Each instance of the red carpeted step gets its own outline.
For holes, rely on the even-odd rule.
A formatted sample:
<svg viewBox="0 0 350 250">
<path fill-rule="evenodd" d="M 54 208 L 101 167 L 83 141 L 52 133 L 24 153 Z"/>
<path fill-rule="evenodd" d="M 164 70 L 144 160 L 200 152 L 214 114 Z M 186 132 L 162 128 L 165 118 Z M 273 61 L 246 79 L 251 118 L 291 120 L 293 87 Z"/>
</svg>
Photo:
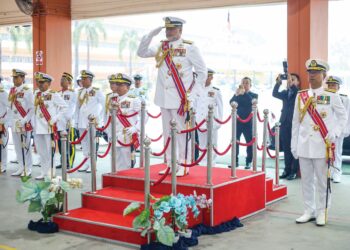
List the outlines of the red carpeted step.
<svg viewBox="0 0 350 250">
<path fill-rule="evenodd" d="M 279 200 L 287 197 L 287 187 L 284 185 L 275 185 L 273 179 L 269 178 L 267 178 L 266 181 L 266 204 L 268 204 Z"/>
<path fill-rule="evenodd" d="M 143 203 L 144 201 L 144 191 L 135 190 L 122 188 L 118 187 L 107 187 L 100 190 L 97 190 L 96 193 L 87 192 L 82 195 L 82 206 L 86 208 L 102 211 L 122 214 L 124 209 L 132 202 L 136 201 Z M 154 197 L 159 198 L 165 194 L 153 193 L 152 194 Z"/>
<path fill-rule="evenodd" d="M 131 216 L 123 216 L 122 214 L 99 211 L 91 209 L 85 208 L 77 208 L 79 209 L 70 210 L 68 215 L 59 214 L 54 216 L 54 221 L 59 225 L 59 229 L 65 231 L 82 234 L 114 240 L 138 245 L 146 243 L 146 239 L 140 236 L 140 232 L 132 228 L 132 222 L 134 218 Z"/>
</svg>

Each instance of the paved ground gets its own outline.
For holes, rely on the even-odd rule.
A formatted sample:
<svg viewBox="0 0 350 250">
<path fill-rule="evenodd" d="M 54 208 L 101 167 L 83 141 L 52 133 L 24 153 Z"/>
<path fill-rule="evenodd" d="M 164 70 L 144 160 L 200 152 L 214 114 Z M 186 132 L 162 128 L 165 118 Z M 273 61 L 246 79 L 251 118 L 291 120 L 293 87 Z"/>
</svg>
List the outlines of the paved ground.
<svg viewBox="0 0 350 250">
<path fill-rule="evenodd" d="M 343 176 L 343 182 L 333 186 L 333 193 L 332 208 L 330 212 L 329 224 L 325 227 L 316 227 L 314 222 L 301 225 L 295 224 L 294 220 L 302 212 L 300 180 L 289 181 L 285 182 L 288 187 L 288 198 L 272 205 L 264 212 L 244 220 L 244 227 L 231 232 L 210 236 L 204 236 L 200 237 L 199 245 L 192 249 L 238 249 L 242 250 L 261 249 L 295 250 L 330 249 L 334 250 L 341 249 L 350 249 L 350 240 L 349 236 L 350 228 L 350 204 L 349 200 L 350 176 Z M 90 249 L 131 249 L 127 247 L 92 239 L 59 233 L 52 235 L 42 235 L 25 229 L 30 219 L 36 220 L 40 218 L 39 214 L 27 214 L 27 204 L 18 204 L 15 200 L 15 194 L 20 185 L 20 179 L 9 176 L 16 168 L 16 164 L 9 164 L 7 174 L 0 176 L 0 249 L 18 249 L 33 250 L 48 249 L 52 250 L 75 249 L 85 250 Z M 81 176 L 84 181 L 84 190 L 72 190 L 69 195 L 69 208 L 80 207 L 80 192 L 90 190 L 90 182 L 88 174 L 74 174 L 74 176 Z M 98 175 L 109 171 L 109 163 L 111 161 L 107 158 L 98 162 Z M 39 175 L 40 168 L 34 167 L 33 172 L 34 176 Z M 13 159 L 13 151 L 9 150 L 9 159 Z M 268 168 L 268 175 L 273 176 L 273 170 Z M 78 151 L 78 160 L 82 158 Z M 98 177 L 98 188 L 101 184 Z M 153 158 L 153 162 L 159 160 Z"/>
</svg>

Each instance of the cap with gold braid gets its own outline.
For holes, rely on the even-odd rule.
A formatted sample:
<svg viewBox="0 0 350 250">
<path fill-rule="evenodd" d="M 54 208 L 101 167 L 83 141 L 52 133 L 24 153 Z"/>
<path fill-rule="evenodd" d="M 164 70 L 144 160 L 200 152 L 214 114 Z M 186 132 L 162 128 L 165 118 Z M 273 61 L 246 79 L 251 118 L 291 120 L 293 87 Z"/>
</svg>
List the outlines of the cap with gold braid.
<svg viewBox="0 0 350 250">
<path fill-rule="evenodd" d="M 115 74 L 113 74 L 109 76 L 108 77 L 109 82 L 112 83 L 121 84 L 125 83 L 129 85 L 130 86 L 132 82 L 132 79 L 130 77 L 125 74 L 119 73 Z"/>
<path fill-rule="evenodd" d="M 342 82 L 341 78 L 340 78 L 336 76 L 330 75 L 332 76 L 329 76 L 326 80 L 326 84 L 328 84 L 332 83 L 341 85 L 342 83 Z"/>
<path fill-rule="evenodd" d="M 329 71 L 329 67 L 330 68 L 327 62 L 324 61 L 319 59 L 309 59 L 308 61 L 307 59 L 305 66 L 306 64 L 307 71 L 325 71 L 325 72 Z"/>
<path fill-rule="evenodd" d="M 73 76 L 70 74 L 66 72 L 63 72 L 62 77 L 62 78 L 66 78 L 68 81 L 72 82 L 73 80 Z"/>
<path fill-rule="evenodd" d="M 135 76 L 133 77 L 135 81 L 138 80 L 142 80 L 142 76 L 139 74 L 135 74 L 137 75 L 133 75 Z"/>
<path fill-rule="evenodd" d="M 12 77 L 22 76 L 22 77 L 28 74 L 24 71 L 19 69 L 13 69 L 12 72 Z"/>
<path fill-rule="evenodd" d="M 34 78 L 35 76 L 35 80 L 39 82 L 50 82 L 50 84 L 53 80 L 52 76 L 49 75 L 45 73 L 40 72 L 36 72 Z"/>
<path fill-rule="evenodd" d="M 186 22 L 186 21 L 180 18 L 174 17 L 164 17 L 163 19 L 165 22 L 165 28 L 167 28 L 182 27 Z"/>
<path fill-rule="evenodd" d="M 216 73 L 213 69 L 207 68 L 208 73 L 207 71 L 208 77 L 210 75 L 214 75 Z"/>
<path fill-rule="evenodd" d="M 81 78 L 89 78 L 93 79 L 95 76 L 91 71 L 87 70 L 83 70 L 79 73 L 81 73 Z"/>
</svg>

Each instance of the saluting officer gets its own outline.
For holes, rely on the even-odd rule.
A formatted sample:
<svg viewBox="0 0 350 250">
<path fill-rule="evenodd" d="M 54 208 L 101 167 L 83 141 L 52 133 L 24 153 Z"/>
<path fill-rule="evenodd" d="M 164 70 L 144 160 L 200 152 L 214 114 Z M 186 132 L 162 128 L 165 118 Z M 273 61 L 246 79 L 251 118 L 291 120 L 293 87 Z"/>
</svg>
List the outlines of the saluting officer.
<svg viewBox="0 0 350 250">
<path fill-rule="evenodd" d="M 185 21 L 179 18 L 173 17 L 165 17 L 165 31 L 167 40 L 162 41 L 156 48 L 149 48 L 153 37 L 160 33 L 163 27 L 159 27 L 143 37 L 139 46 L 137 54 L 141 57 L 155 57 L 157 62 L 158 74 L 154 103 L 161 108 L 163 128 L 163 137 L 166 141 L 170 134 L 170 121 L 175 120 L 177 124 L 177 130 L 180 131 L 186 129 L 186 120 L 192 98 L 190 93 L 193 80 L 193 70 L 198 74 L 196 83 L 204 86 L 207 76 L 207 70 L 203 59 L 197 47 L 190 41 L 181 38 L 183 25 Z M 177 135 L 177 158 L 179 163 L 191 162 L 190 153 L 190 143 L 188 143 L 186 134 Z M 177 169 L 177 176 L 185 176 L 190 170 L 179 165 Z M 171 156 L 170 147 L 168 147 L 166 154 L 168 164 L 171 163 Z M 159 173 L 164 174 L 166 169 Z"/>
<path fill-rule="evenodd" d="M 31 175 L 32 167 L 32 153 L 30 148 L 31 136 L 31 132 L 33 128 L 31 121 L 32 117 L 34 113 L 34 109 L 33 94 L 31 89 L 24 85 L 25 78 L 26 72 L 19 69 L 13 69 L 12 72 L 14 87 L 11 88 L 8 98 L 10 109 L 11 125 L 13 141 L 18 161 L 19 169 L 10 175 L 15 176 L 24 176 L 25 174 L 29 176 Z"/>
<path fill-rule="evenodd" d="M 140 98 L 141 101 L 148 101 L 148 91 L 147 87 L 143 86 L 143 82 L 142 81 L 143 77 L 139 74 L 136 74 L 134 77 L 134 87 L 129 90 L 129 94 L 134 95 L 139 98 Z"/>
<path fill-rule="evenodd" d="M 340 93 L 340 97 L 345 109 L 346 109 L 348 115 L 348 119 L 345 127 L 340 136 L 336 139 L 335 144 L 335 157 L 334 168 L 331 168 L 332 172 L 333 183 L 340 183 L 341 181 L 342 169 L 342 157 L 343 145 L 343 141 L 345 137 L 349 136 L 350 132 L 350 105 L 348 96 Z M 342 86 L 342 81 L 339 77 L 335 76 L 329 76 L 326 81 L 329 90 L 331 91 L 333 90 L 336 94 L 339 90 L 341 84 Z"/>
<path fill-rule="evenodd" d="M 67 131 L 68 140 L 67 145 L 67 166 L 68 168 L 72 166 L 74 162 L 75 154 L 75 145 L 70 144 L 70 142 L 74 141 L 76 136 L 75 130 L 73 127 L 74 123 L 73 116 L 75 112 L 76 104 L 77 97 L 72 85 L 73 80 L 73 76 L 65 71 L 61 77 L 60 85 L 62 89 L 58 93 L 66 103 L 68 107 L 69 112 L 66 112 L 66 116 L 61 118 L 57 122 L 57 128 L 58 132 Z M 60 132 L 59 134 L 58 144 L 60 155 L 61 153 L 61 143 Z M 59 168 L 63 165 L 59 164 L 56 168 Z M 61 157 L 61 163 L 62 161 L 62 155 Z"/>
<path fill-rule="evenodd" d="M 220 120 L 224 119 L 223 118 L 223 104 L 221 92 L 218 88 L 212 85 L 213 76 L 215 72 L 214 70 L 208 68 L 208 76 L 206 81 L 204 90 L 200 94 L 198 100 L 196 101 L 196 105 L 195 109 L 196 113 L 196 120 L 199 124 L 202 120 L 207 118 L 208 114 L 208 106 L 213 104 L 214 110 L 214 117 Z M 215 121 L 213 123 L 212 139 L 214 147 L 217 147 L 218 135 L 218 129 L 220 128 L 220 124 Z M 203 133 L 199 131 L 198 134 L 199 144 L 200 148 L 206 148 L 207 144 L 207 132 L 203 132 Z M 207 164 L 207 159 L 205 156 L 201 163 L 206 166 Z M 213 162 L 215 165 L 216 159 L 216 154 L 217 153 L 213 152 Z M 206 128 L 205 125 L 201 128 Z"/>
<path fill-rule="evenodd" d="M 347 115 L 344 107 L 338 94 L 325 90 L 322 85 L 329 67 L 327 63 L 321 60 L 315 59 L 310 59 L 306 62 L 306 66 L 308 73 L 308 80 L 311 88 L 299 91 L 295 104 L 292 126 L 292 130 L 291 151 L 295 158 L 299 158 L 304 205 L 304 214 L 300 217 L 296 219 L 296 223 L 304 223 L 316 219 L 317 226 L 324 226 L 326 223 L 326 215 L 325 211 L 327 196 L 330 198 L 330 194 L 327 185 L 328 162 L 331 156 L 330 152 L 332 145 L 342 133 L 347 121 Z"/>
<path fill-rule="evenodd" d="M 110 75 L 108 78 L 112 92 L 106 95 L 106 116 L 105 121 L 111 115 L 110 111 L 111 105 L 117 105 L 116 116 L 116 136 L 117 140 L 116 149 L 117 150 L 116 159 L 118 170 L 132 168 L 135 163 L 135 151 L 139 146 L 140 119 L 141 103 L 140 99 L 130 93 L 129 89 L 132 82 L 130 77 L 121 73 Z M 108 128 L 109 141 L 111 142 L 112 135 L 111 124 Z M 121 144 L 133 144 L 130 146 L 126 146 Z M 130 117 L 127 116 L 134 114 L 136 114 Z"/>
<path fill-rule="evenodd" d="M 82 70 L 81 73 L 82 88 L 78 92 L 77 97 L 77 101 L 75 115 L 75 127 L 79 129 L 80 136 L 89 126 L 89 117 L 95 117 L 100 126 L 104 125 L 103 124 L 103 112 L 105 101 L 105 97 L 100 89 L 92 86 L 94 75 L 91 71 L 86 70 Z M 83 152 L 84 158 L 90 157 L 90 154 L 89 131 L 82 141 L 81 144 Z M 81 172 L 85 171 L 89 173 L 91 172 L 90 161 L 86 161 L 85 165 L 79 170 Z"/>
<path fill-rule="evenodd" d="M 1 166 L 0 170 L 2 174 L 3 173 L 6 172 L 7 164 L 7 149 L 9 134 L 8 135 L 9 117 L 9 116 L 8 93 L 4 90 L 2 83 L 1 83 L 3 79 L 0 75 L 0 148 L 1 152 L 0 153 L 0 162 Z"/>
</svg>

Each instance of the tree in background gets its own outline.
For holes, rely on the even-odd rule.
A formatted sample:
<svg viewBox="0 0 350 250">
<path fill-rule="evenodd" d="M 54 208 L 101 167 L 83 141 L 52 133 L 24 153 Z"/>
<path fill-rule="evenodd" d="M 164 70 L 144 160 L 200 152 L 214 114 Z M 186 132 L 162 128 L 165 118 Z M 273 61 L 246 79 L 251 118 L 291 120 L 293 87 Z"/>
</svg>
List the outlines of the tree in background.
<svg viewBox="0 0 350 250">
<path fill-rule="evenodd" d="M 90 67 L 90 49 L 94 47 L 98 47 L 99 41 L 99 35 L 102 34 L 104 39 L 106 39 L 107 35 L 102 23 L 98 20 L 87 20 L 78 22 L 74 30 L 73 35 L 74 43 L 76 51 L 75 50 L 76 64 L 78 68 L 78 58 L 79 44 L 80 40 L 82 37 L 86 39 L 87 55 L 87 68 L 89 71 Z"/>
<path fill-rule="evenodd" d="M 122 58 L 123 50 L 127 48 L 129 53 L 129 74 L 131 77 L 132 73 L 132 65 L 133 59 L 136 55 L 136 51 L 138 47 L 139 42 L 139 38 L 137 32 L 134 30 L 129 31 L 125 30 L 123 33 L 119 43 L 119 56 L 121 60 Z"/>
</svg>

